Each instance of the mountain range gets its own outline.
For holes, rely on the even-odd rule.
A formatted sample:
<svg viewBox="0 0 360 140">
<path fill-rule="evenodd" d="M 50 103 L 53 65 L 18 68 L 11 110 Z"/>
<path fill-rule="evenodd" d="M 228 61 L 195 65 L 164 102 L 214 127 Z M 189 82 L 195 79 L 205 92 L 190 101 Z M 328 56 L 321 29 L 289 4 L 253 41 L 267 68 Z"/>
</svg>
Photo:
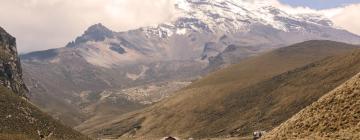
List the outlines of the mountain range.
<svg viewBox="0 0 360 140">
<path fill-rule="evenodd" d="M 28 97 L 45 111 L 69 125 L 75 126 L 100 114 L 104 114 L 100 108 L 106 107 L 113 108 L 110 112 L 121 114 L 142 108 L 159 101 L 170 96 L 176 91 L 188 85 L 192 82 L 209 73 L 239 62 L 249 57 L 258 55 L 264 52 L 296 43 L 311 40 L 331 40 L 355 44 L 360 42 L 360 37 L 345 30 L 335 27 L 331 21 L 317 14 L 290 14 L 269 4 L 265 1 L 253 3 L 234 0 L 177 0 L 175 4 L 178 14 L 177 18 L 171 22 L 127 31 L 119 32 L 112 31 L 101 24 L 96 24 L 90 27 L 80 36 L 61 48 L 29 53 L 21 56 L 25 80 L 32 94 Z"/>
<path fill-rule="evenodd" d="M 16 39 L 0 27 L 0 140 L 36 140 L 41 139 L 68 140 L 109 139 L 142 140 L 176 139 L 239 140 L 256 139 L 257 134 L 263 134 L 262 139 L 360 139 L 359 131 L 360 109 L 359 103 L 360 53 L 360 36 L 353 34 L 334 25 L 332 21 L 317 13 L 305 14 L 297 14 L 277 8 L 267 1 L 229 0 L 174 0 L 175 16 L 171 21 L 155 25 L 119 32 L 110 29 L 100 23 L 90 26 L 79 36 L 62 47 L 19 55 L 16 46 Z"/>
</svg>

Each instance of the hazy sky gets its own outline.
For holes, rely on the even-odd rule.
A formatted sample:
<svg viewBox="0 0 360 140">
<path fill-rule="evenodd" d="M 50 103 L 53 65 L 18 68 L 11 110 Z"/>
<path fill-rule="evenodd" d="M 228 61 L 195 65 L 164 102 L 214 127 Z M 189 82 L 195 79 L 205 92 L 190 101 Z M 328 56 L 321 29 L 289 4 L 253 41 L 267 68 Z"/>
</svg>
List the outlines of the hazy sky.
<svg viewBox="0 0 360 140">
<path fill-rule="evenodd" d="M 122 31 L 139 27 L 153 25 L 171 20 L 175 17 L 176 12 L 173 6 L 173 0 L 0 0 L 0 25 L 4 28 L 11 34 L 17 38 L 18 48 L 20 52 L 26 52 L 45 49 L 63 47 L 77 36 L 82 34 L 89 26 L 98 23 L 102 23 L 111 29 L 117 31 Z M 319 12 L 324 13 L 335 22 L 337 26 L 345 28 L 354 33 L 360 34 L 360 20 L 355 20 L 360 18 L 360 0 L 280 0 L 280 2 L 276 0 L 268 0 L 273 1 L 275 6 L 285 9 L 290 12 Z"/>
<path fill-rule="evenodd" d="M 335 8 L 341 6 L 343 6 L 356 3 L 360 3 L 360 0 L 279 0 L 280 2 L 294 6 L 299 6 L 308 7 L 316 9 L 324 9 Z"/>
</svg>

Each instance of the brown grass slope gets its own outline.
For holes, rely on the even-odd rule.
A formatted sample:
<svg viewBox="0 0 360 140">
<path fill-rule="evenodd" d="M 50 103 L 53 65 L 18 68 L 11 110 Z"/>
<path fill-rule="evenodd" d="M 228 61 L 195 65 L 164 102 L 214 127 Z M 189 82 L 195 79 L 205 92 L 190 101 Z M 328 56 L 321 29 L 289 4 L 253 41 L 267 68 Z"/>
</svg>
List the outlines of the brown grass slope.
<svg viewBox="0 0 360 140">
<path fill-rule="evenodd" d="M 275 139 L 273 140 L 287 139 L 340 139 L 344 140 L 347 139 L 351 140 L 360 139 L 360 73 L 351 79 L 344 84 L 327 94 L 320 99 L 304 109 L 300 112 L 293 116 L 293 117 L 270 132 L 264 139 Z"/>
<path fill-rule="evenodd" d="M 231 66 L 228 68 L 215 72 L 200 80 L 179 93 L 191 92 L 198 90 L 202 90 L 202 94 L 206 94 L 206 92 L 212 88 L 217 88 L 217 90 L 229 89 L 233 91 L 238 89 L 244 87 L 273 76 L 287 71 L 327 57 L 348 52 L 358 46 L 355 46 L 337 42 L 327 41 L 309 41 L 290 46 L 285 48 L 282 48 L 272 52 L 266 53 L 256 57 L 245 60 L 236 65 Z M 95 120 L 87 121 L 76 127 L 76 129 L 88 134 L 91 134 L 97 126 L 108 122 L 108 120 L 112 120 L 117 118 L 110 118 L 105 116 Z M 214 90 L 212 97 L 207 98 L 206 102 L 210 103 L 212 99 L 215 100 L 224 96 L 231 91 L 225 91 L 221 94 L 217 94 L 218 91 Z M 177 100 L 181 102 L 181 99 Z M 188 95 L 184 96 L 184 98 Z M 208 107 L 206 106 L 202 108 Z"/>
<path fill-rule="evenodd" d="M 25 100 L 16 95 L 6 88 L 0 85 L 0 140 L 36 140 L 40 139 L 40 134 L 52 140 L 87 140 L 88 138 L 76 131 L 69 127 L 64 126 L 57 121 L 53 119 L 49 116 L 43 113 L 38 109 Z"/>
<path fill-rule="evenodd" d="M 83 132 L 94 135 L 111 138 L 133 136 L 137 137 L 142 136 L 149 138 L 162 137 L 168 135 L 173 135 L 183 137 L 194 137 L 198 138 L 224 136 L 225 135 L 247 135 L 251 132 L 258 129 L 269 129 L 281 123 L 307 105 L 318 99 L 322 95 L 340 84 L 355 74 L 360 70 L 360 60 L 347 65 L 345 56 L 330 59 L 301 68 L 289 73 L 286 73 L 276 78 L 271 77 L 305 65 L 320 59 L 350 51 L 354 46 L 336 42 L 328 41 L 309 41 L 280 49 L 243 61 L 238 64 L 211 74 L 188 87 L 180 91 L 176 95 L 169 99 L 161 102 L 143 110 L 122 116 L 111 122 L 104 123 L 93 128 L 83 130 Z M 309 82 L 316 84 L 307 88 Z M 346 73 L 342 73 L 345 69 L 351 69 Z M 317 75 L 323 71 L 327 71 L 322 75 Z M 300 94 L 307 90 L 306 94 Z M 344 59 L 341 62 L 337 59 Z"/>
</svg>

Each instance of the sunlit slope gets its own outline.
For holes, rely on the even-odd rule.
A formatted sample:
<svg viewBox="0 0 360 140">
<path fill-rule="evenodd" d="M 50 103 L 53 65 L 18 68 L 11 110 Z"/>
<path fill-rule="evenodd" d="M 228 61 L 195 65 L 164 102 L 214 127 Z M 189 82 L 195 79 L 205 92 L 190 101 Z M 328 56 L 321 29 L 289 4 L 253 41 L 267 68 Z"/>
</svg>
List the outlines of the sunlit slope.
<svg viewBox="0 0 360 140">
<path fill-rule="evenodd" d="M 358 74 L 344 84 L 329 93 L 300 112 L 295 115 L 290 119 L 272 131 L 267 135 L 265 139 L 272 139 L 276 140 L 283 139 L 348 139 L 360 139 L 360 74 Z"/>
<path fill-rule="evenodd" d="M 188 87 L 178 92 L 176 96 L 140 111 L 131 113 L 120 117 L 111 122 L 104 123 L 95 127 L 90 127 L 81 131 L 89 134 L 112 138 L 132 136 L 139 137 L 144 136 L 148 138 L 162 137 L 168 135 L 172 135 L 184 137 L 194 137 L 198 138 L 224 136 L 230 135 L 235 136 L 249 135 L 252 131 L 260 129 L 268 130 L 284 121 L 304 107 L 316 100 L 321 96 L 337 86 L 360 71 L 360 61 L 348 61 L 347 55 L 340 56 L 333 58 L 326 58 L 334 55 L 338 55 L 351 52 L 354 46 L 336 42 L 326 41 L 308 41 L 283 48 L 243 61 L 238 64 L 211 74 Z M 318 60 L 323 60 L 313 64 L 309 64 Z M 300 94 L 304 92 L 308 94 Z M 286 72 L 295 69 L 294 71 Z"/>
</svg>

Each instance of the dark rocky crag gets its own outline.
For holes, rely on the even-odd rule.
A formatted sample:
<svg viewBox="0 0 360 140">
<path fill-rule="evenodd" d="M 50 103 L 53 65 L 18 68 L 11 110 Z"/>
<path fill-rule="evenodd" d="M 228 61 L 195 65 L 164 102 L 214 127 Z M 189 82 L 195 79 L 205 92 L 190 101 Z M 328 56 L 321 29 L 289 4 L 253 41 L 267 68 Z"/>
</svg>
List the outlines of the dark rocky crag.
<svg viewBox="0 0 360 140">
<path fill-rule="evenodd" d="M 23 97 L 26 97 L 26 92 L 27 94 L 28 90 L 26 87 L 22 78 L 22 70 L 16 47 L 16 39 L 7 33 L 4 29 L 0 27 L 0 84 L 10 89 L 15 93 Z"/>
<path fill-rule="evenodd" d="M 16 46 L 16 39 L 7 33 L 5 30 L 0 27 L 0 102 L 0 140 L 37 140 L 41 139 L 64 140 L 88 140 L 89 138 L 76 131 L 71 128 L 60 123 L 48 115 L 44 113 L 26 99 L 27 97 L 28 90 L 24 83 L 23 78 L 21 65 Z"/>
</svg>

